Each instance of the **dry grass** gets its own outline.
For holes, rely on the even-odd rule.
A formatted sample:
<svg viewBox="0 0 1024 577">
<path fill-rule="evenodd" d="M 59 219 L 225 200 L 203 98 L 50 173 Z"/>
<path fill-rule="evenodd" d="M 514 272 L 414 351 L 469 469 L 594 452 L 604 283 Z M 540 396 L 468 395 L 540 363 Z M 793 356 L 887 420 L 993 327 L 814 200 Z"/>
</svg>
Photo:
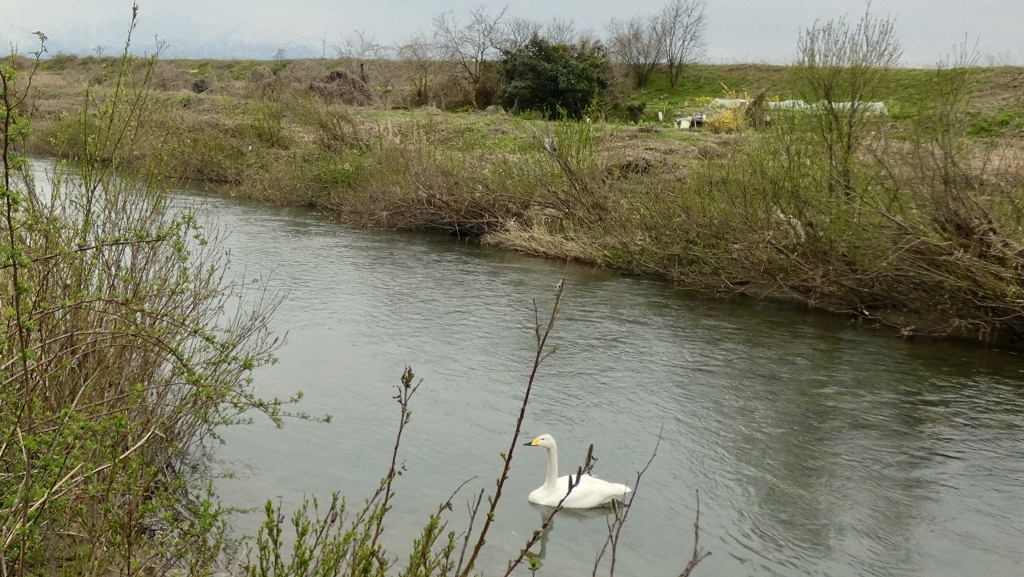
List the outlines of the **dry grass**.
<svg viewBox="0 0 1024 577">
<path fill-rule="evenodd" d="M 596 265 L 603 265 L 602 251 L 591 243 L 574 240 L 567 235 L 556 235 L 537 221 L 554 220 L 554 214 L 547 217 L 538 215 L 534 219 L 534 225 L 527 227 L 515 221 L 505 223 L 501 229 L 484 235 L 480 239 L 482 244 L 499 247 L 527 254 L 560 260 Z"/>
</svg>

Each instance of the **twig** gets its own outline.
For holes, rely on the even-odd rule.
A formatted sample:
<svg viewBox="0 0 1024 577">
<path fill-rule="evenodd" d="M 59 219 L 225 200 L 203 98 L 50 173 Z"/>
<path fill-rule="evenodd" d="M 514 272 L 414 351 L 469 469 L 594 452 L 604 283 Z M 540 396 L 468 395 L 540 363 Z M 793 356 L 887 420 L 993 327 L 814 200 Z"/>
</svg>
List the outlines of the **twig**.
<svg viewBox="0 0 1024 577">
<path fill-rule="evenodd" d="M 554 303 L 546 326 L 542 333 L 536 301 L 534 302 L 535 328 L 537 343 L 535 358 L 517 420 L 508 453 L 503 454 L 504 467 L 497 481 L 494 495 L 489 498 L 489 507 L 480 533 L 465 567 L 458 573 L 458 577 L 468 577 L 472 571 L 480 552 L 486 541 L 486 535 L 494 519 L 496 509 L 511 467 L 513 455 L 521 431 L 533 385 L 538 371 L 542 361 L 557 350 L 557 345 L 549 351 L 545 350 L 547 341 L 555 324 L 560 308 L 560 304 L 564 288 L 564 277 L 558 281 L 555 290 Z"/>
<path fill-rule="evenodd" d="M 595 577 L 600 563 L 609 546 L 611 547 L 611 558 L 609 570 L 609 576 L 614 575 L 615 566 L 617 558 L 617 549 L 622 529 L 627 519 L 629 511 L 638 492 L 642 478 L 655 459 L 663 434 L 663 426 L 657 438 L 655 446 L 646 464 L 637 474 L 633 489 L 628 500 L 620 506 L 613 503 L 613 509 L 614 519 L 608 521 L 608 535 L 594 562 L 592 576 Z"/>
<path fill-rule="evenodd" d="M 464 559 L 472 533 L 473 526 L 480 506 L 482 502 L 485 489 L 481 489 L 471 506 L 467 504 L 469 511 L 469 524 L 464 537 L 463 544 L 456 570 L 456 575 L 460 574 Z"/>
<path fill-rule="evenodd" d="M 457 494 L 464 486 L 478 478 L 474 476 L 461 483 L 448 498 L 445 502 L 445 507 L 451 509 L 451 503 L 454 498 Z"/>
<path fill-rule="evenodd" d="M 392 493 L 392 486 L 394 478 L 398 475 L 397 466 L 397 459 L 402 436 L 405 426 L 409 421 L 411 414 L 409 410 L 409 403 L 412 397 L 418 389 L 422 381 L 412 384 L 415 376 L 410 367 L 406 367 L 401 379 L 401 384 L 397 387 L 398 391 L 394 398 L 400 403 L 400 422 L 393 449 L 391 462 L 384 486 L 380 510 L 386 514 Z M 380 514 L 377 518 L 373 537 L 369 545 L 371 550 L 375 548 L 383 529 L 384 514 Z"/>
<path fill-rule="evenodd" d="M 699 548 L 699 535 L 700 527 L 699 525 L 700 511 L 699 489 L 696 493 L 696 501 L 697 505 L 694 526 L 694 542 L 693 553 L 688 563 L 679 577 L 689 577 L 693 569 L 702 561 L 707 557 L 711 555 L 711 551 L 705 551 Z"/>
</svg>

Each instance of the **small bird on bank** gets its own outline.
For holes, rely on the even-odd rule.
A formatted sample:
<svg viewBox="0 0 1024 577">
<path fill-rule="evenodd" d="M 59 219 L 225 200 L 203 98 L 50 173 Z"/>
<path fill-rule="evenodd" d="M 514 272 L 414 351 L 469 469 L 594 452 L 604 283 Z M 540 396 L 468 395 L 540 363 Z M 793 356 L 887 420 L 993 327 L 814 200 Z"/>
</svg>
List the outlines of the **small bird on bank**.
<svg viewBox="0 0 1024 577">
<path fill-rule="evenodd" d="M 545 434 L 524 445 L 529 446 L 538 446 L 546 449 L 548 458 L 546 479 L 543 485 L 529 494 L 528 498 L 529 502 L 540 505 L 555 507 L 565 498 L 561 505 L 565 508 L 585 509 L 605 506 L 616 500 L 622 498 L 632 490 L 624 484 L 612 483 L 599 479 L 588 474 L 574 475 L 558 477 L 557 446 L 553 437 L 549 434 Z M 574 487 L 569 491 L 570 476 Z"/>
</svg>

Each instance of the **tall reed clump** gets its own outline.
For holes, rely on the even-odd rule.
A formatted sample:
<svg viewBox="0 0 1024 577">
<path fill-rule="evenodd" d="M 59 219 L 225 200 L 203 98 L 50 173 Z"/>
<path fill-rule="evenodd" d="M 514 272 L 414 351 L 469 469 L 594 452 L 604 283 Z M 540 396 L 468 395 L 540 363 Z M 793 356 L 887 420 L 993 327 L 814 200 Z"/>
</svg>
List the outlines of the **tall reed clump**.
<svg viewBox="0 0 1024 577">
<path fill-rule="evenodd" d="M 885 80 L 884 67 L 894 50 L 891 29 L 868 18 L 852 29 L 831 23 L 809 33 L 807 42 L 851 43 L 856 46 L 804 47 L 819 58 L 830 50 L 844 57 L 878 58 L 882 61 L 836 63 L 809 60 L 794 70 L 822 97 L 807 111 L 775 111 L 773 125 L 729 158 L 703 165 L 692 185 L 677 196 L 680 207 L 702 238 L 680 231 L 677 250 L 698 252 L 720 279 L 708 279 L 699 269 L 689 281 L 724 289 L 795 299 L 814 307 L 861 316 L 897 327 L 905 337 L 916 334 L 1014 340 L 1024 336 L 1024 301 L 1021 297 L 1024 265 L 1024 237 L 1021 233 L 1024 173 L 1020 150 L 969 136 L 969 104 L 972 93 L 969 53 L 964 52 L 935 70 L 934 93 L 922 101 L 913 123 L 897 128 L 883 116 L 867 111 L 865 103 Z"/>
<path fill-rule="evenodd" d="M 466 152 L 463 142 L 455 146 L 438 141 L 438 134 L 448 128 L 432 119 L 361 126 L 358 140 L 337 148 L 335 153 L 317 157 L 315 167 L 316 183 L 324 185 L 317 199 L 317 205 L 350 221 L 366 226 L 451 232 L 468 235 L 484 234 L 499 227 L 508 216 L 520 210 L 529 191 L 509 192 L 504 183 L 493 177 L 503 164 L 501 152 L 474 149 L 475 153 Z"/>
<path fill-rule="evenodd" d="M 1020 339 L 1024 334 L 1024 153 L 1017 142 L 970 136 L 971 122 L 968 112 L 975 91 L 973 69 L 978 58 L 963 46 L 936 68 L 933 95 L 917 115 L 910 140 L 881 164 L 893 178 L 885 183 L 886 197 L 874 207 L 891 232 L 895 245 L 887 256 L 885 279 L 906 306 L 939 311 L 942 316 L 936 328 L 944 332 L 983 339 Z"/>
<path fill-rule="evenodd" d="M 606 125 L 562 120 L 526 127 L 524 131 L 529 135 L 528 150 L 506 155 L 486 172 L 494 187 L 510 198 L 519 198 L 518 210 L 505 212 L 499 226 L 489 230 L 482 242 L 514 249 L 519 251 L 567 260 L 598 264 L 602 262 L 601 248 L 615 228 L 614 223 L 628 202 L 619 189 L 620 183 L 611 178 L 615 170 L 601 151 L 608 129 Z"/>
<path fill-rule="evenodd" d="M 206 230 L 195 214 L 174 205 L 161 181 L 144 178 L 155 173 L 130 155 L 147 120 L 149 95 L 146 83 L 155 60 L 130 56 L 127 43 L 110 90 L 90 92 L 80 120 L 88 129 L 81 141 L 65 143 L 70 161 L 55 165 L 46 185 L 21 152 L 28 129 L 19 108 L 32 82 L 32 71 L 18 76 L 10 66 L 0 66 L 0 133 L 3 163 L 0 232 L 0 452 L 0 575 L 55 573 L 67 575 L 164 574 L 174 569 L 197 575 L 209 570 L 225 534 L 221 510 L 192 470 L 216 427 L 236 420 L 243 411 L 254 407 L 280 419 L 281 402 L 256 399 L 248 383 L 252 369 L 269 361 L 276 344 L 265 325 L 277 302 L 258 287 L 233 285 L 224 277 L 226 264 L 215 231 Z"/>
</svg>

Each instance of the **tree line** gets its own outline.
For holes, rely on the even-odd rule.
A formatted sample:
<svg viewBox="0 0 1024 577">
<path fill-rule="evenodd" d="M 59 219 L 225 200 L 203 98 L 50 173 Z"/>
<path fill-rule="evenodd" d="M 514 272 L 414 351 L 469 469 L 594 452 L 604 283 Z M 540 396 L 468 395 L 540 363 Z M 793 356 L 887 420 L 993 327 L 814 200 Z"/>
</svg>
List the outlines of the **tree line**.
<svg viewBox="0 0 1024 577">
<path fill-rule="evenodd" d="M 432 104 L 440 87 L 454 84 L 462 91 L 465 104 L 479 109 L 500 101 L 504 106 L 538 110 L 550 116 L 565 114 L 577 117 L 582 98 L 603 91 L 611 82 L 613 68 L 624 72 L 631 88 L 644 88 L 659 65 L 665 68 L 671 89 L 675 90 L 684 66 L 701 58 L 706 47 L 706 2 L 702 0 L 670 0 L 659 12 L 609 21 L 603 38 L 591 29 L 578 29 L 572 19 L 556 19 L 546 22 L 511 15 L 507 6 L 496 11 L 480 4 L 461 16 L 449 10 L 434 17 L 430 32 L 419 32 L 394 47 L 380 44 L 366 31 L 355 31 L 334 48 L 337 56 L 347 62 L 364 81 L 368 81 L 367 68 L 382 60 L 402 60 L 409 68 L 415 104 Z"/>
</svg>

